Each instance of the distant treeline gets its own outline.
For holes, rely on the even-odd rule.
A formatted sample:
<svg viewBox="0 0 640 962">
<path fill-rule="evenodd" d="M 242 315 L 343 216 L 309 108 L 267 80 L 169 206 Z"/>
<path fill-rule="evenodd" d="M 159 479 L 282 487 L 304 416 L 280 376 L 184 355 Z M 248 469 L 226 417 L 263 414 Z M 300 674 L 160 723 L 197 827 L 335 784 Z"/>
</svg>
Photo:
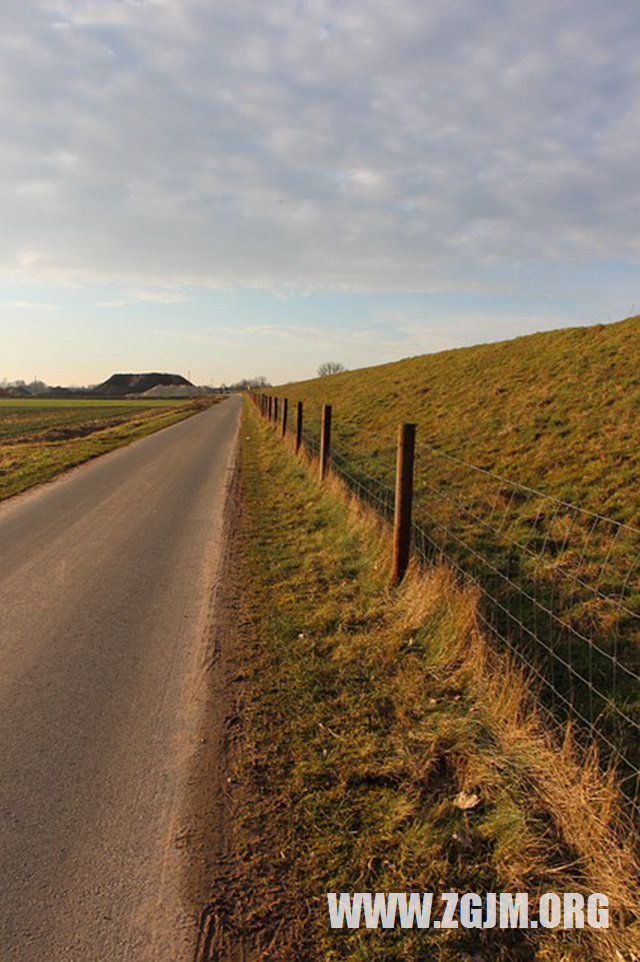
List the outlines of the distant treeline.
<svg viewBox="0 0 640 962">
<path fill-rule="evenodd" d="M 22 379 L 10 381 L 5 377 L 0 380 L 0 397 L 76 397 L 135 393 L 139 393 L 146 388 L 149 393 L 153 391 L 159 396 L 171 394 L 171 387 L 174 394 L 200 394 L 255 390 L 272 386 L 265 376 L 242 379 L 231 384 L 222 383 L 218 386 L 201 386 L 196 388 L 180 376 L 152 375 L 146 377 L 155 378 L 157 382 L 150 388 L 146 382 L 138 384 L 122 385 L 122 390 L 114 390 L 110 382 L 118 378 L 130 378 L 134 381 L 143 381 L 144 375 L 115 375 L 107 381 L 96 385 L 63 387 L 49 385 L 44 381 L 37 379 L 27 382 Z"/>
</svg>

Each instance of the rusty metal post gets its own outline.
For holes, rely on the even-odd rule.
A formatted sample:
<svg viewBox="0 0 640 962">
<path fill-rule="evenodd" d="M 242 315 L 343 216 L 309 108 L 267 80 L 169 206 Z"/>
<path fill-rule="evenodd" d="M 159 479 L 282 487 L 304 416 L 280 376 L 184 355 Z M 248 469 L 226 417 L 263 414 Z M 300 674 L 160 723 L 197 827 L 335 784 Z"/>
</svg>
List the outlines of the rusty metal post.
<svg viewBox="0 0 640 962">
<path fill-rule="evenodd" d="M 296 415 L 295 438 L 295 454 L 299 452 L 302 442 L 303 412 L 303 402 L 298 400 L 297 404 Z"/>
<path fill-rule="evenodd" d="M 321 430 L 320 449 L 319 480 L 322 482 L 326 475 L 329 462 L 331 439 L 331 421 L 332 409 L 330 405 L 324 405 Z"/>
<path fill-rule="evenodd" d="M 396 585 L 400 583 L 406 572 L 409 560 L 411 539 L 411 526 L 416 424 L 408 423 L 400 426 L 398 437 L 393 542 L 393 551 L 391 581 Z"/>
<path fill-rule="evenodd" d="M 281 433 L 283 438 L 286 437 L 287 426 L 288 410 L 288 398 L 285 397 L 283 400 L 282 411 L 282 416 Z"/>
</svg>

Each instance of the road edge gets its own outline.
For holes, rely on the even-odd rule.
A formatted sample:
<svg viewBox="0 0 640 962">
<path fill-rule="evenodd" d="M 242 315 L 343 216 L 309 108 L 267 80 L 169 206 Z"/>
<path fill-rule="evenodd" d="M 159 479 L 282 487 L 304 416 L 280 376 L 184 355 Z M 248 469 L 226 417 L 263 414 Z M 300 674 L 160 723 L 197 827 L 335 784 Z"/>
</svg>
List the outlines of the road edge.
<svg viewBox="0 0 640 962">
<path fill-rule="evenodd" d="M 238 443 L 232 462 L 224 509 L 220 562 L 211 594 L 208 624 L 202 648 L 199 683 L 204 686 L 203 702 L 197 727 L 194 750 L 189 765 L 182 817 L 183 860 L 181 884 L 181 895 L 192 924 L 192 959 L 196 962 L 205 962 L 217 948 L 221 937 L 218 924 L 217 901 L 223 896 L 232 849 L 233 801 L 231 793 L 232 774 L 239 743 L 243 675 L 240 657 L 241 639 L 238 625 L 242 611 L 239 551 L 241 504 L 240 477 L 241 473 L 240 448 Z M 229 957 L 229 962 L 243 957 Z"/>
</svg>

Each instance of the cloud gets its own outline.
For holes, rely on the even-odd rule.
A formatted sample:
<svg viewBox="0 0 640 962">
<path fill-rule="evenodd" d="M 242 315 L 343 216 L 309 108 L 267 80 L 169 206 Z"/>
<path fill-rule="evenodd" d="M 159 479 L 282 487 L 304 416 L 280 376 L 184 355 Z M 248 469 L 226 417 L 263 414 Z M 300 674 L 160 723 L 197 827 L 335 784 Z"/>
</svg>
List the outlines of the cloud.
<svg viewBox="0 0 640 962">
<path fill-rule="evenodd" d="M 437 291 L 483 289 L 488 269 L 530 261 L 556 263 L 618 258 L 637 263 L 640 253 L 636 144 L 640 136 L 638 35 L 640 8 L 631 0 L 606 5 L 599 0 L 545 0 L 527 5 L 515 0 L 457 0 L 441 5 L 385 0 L 240 0 L 227 7 L 201 0 L 35 0 L 27 4 L 6 0 L 0 12 L 0 46 L 5 82 L 0 99 L 3 133 L 0 269 L 18 276 L 117 278 L 123 283 L 231 286 Z"/>
<path fill-rule="evenodd" d="M 111 308 L 123 307 L 143 303 L 153 303 L 168 304 L 183 303 L 189 301 L 189 297 L 178 292 L 163 291 L 155 292 L 138 291 L 120 299 L 96 302 L 96 307 Z"/>
<path fill-rule="evenodd" d="M 163 330 L 153 330 L 149 332 L 155 337 L 168 338 L 191 343 L 212 343 L 218 345 L 220 342 L 220 338 L 212 334 L 196 334 L 185 331 Z"/>
<path fill-rule="evenodd" d="M 59 305 L 28 300 L 10 300 L 0 303 L 0 307 L 9 309 L 30 310 L 41 312 L 54 312 L 60 310 Z"/>
<path fill-rule="evenodd" d="M 220 333 L 241 341 L 246 340 L 257 341 L 273 345 L 278 342 L 287 342 L 288 349 L 293 345 L 342 351 L 346 351 L 351 363 L 355 363 L 366 352 L 365 356 L 384 357 L 390 353 L 405 352 L 416 344 L 430 345 L 429 335 L 430 323 L 407 325 L 395 324 L 391 318 L 385 318 L 387 329 L 384 333 L 374 327 L 345 327 L 341 329 L 316 324 L 312 327 L 304 324 L 251 324 L 219 327 Z M 446 346 L 452 346 L 456 342 L 450 333 Z"/>
</svg>

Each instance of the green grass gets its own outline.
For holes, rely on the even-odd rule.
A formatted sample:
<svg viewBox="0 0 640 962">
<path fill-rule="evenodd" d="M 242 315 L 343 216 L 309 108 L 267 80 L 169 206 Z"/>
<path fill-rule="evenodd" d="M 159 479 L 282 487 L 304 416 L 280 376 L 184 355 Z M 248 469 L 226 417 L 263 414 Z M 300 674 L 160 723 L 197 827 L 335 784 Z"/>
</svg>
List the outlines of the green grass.
<svg viewBox="0 0 640 962">
<path fill-rule="evenodd" d="M 389 590 L 388 535 L 371 516 L 347 504 L 335 482 L 321 488 L 251 411 L 242 429 L 240 544 L 236 550 L 242 594 L 233 621 L 244 642 L 240 666 L 242 735 L 235 734 L 237 762 L 226 804 L 234 819 L 231 848 L 214 904 L 219 928 L 216 959 L 235 958 L 241 942 L 247 958 L 278 960 L 371 960 L 460 962 L 466 959 L 562 962 L 625 958 L 638 941 L 633 857 L 628 832 L 616 816 L 615 792 L 592 764 L 579 766 L 567 746 L 562 755 L 544 733 L 521 677 L 486 646 L 475 628 L 475 597 L 457 588 L 443 567 L 424 575 L 413 570 L 398 591 Z M 532 900 L 543 891 L 605 891 L 615 905 L 613 927 L 609 932 L 436 931 L 331 931 L 327 919 L 327 891 L 445 891 L 529 891 Z M 460 792 L 478 794 L 479 804 L 464 813 L 454 803 Z"/>
<path fill-rule="evenodd" d="M 332 404 L 335 456 L 357 481 L 381 483 L 383 500 L 391 496 L 395 462 L 395 435 L 400 422 L 418 423 L 414 515 L 425 533 L 425 551 L 432 556 L 441 551 L 482 585 L 498 630 L 545 679 L 548 704 L 562 714 L 563 704 L 552 689 L 569 698 L 589 723 L 593 722 L 640 767 L 637 730 L 619 717 L 620 709 L 636 723 L 640 718 L 640 685 L 623 670 L 640 671 L 640 316 L 614 324 L 542 333 L 505 342 L 439 353 L 281 387 L 271 393 L 289 399 L 290 410 L 302 399 L 308 432 L 317 437 L 321 404 Z"/>
<path fill-rule="evenodd" d="M 617 323 L 543 333 L 498 343 L 438 353 L 281 387 L 271 393 L 305 402 L 309 419 L 316 419 L 323 402 L 334 406 L 335 432 L 342 445 L 373 456 L 384 451 L 401 421 L 416 421 L 420 440 L 513 480 L 640 527 L 640 503 L 636 495 L 640 478 L 640 316 Z M 432 477 L 446 476 L 444 466 L 432 462 L 427 466 Z"/>
<path fill-rule="evenodd" d="M 0 399 L 0 500 L 16 494 L 38 483 L 48 480 L 74 466 L 190 416 L 218 401 L 209 399 L 169 401 L 35 400 Z"/>
</svg>

